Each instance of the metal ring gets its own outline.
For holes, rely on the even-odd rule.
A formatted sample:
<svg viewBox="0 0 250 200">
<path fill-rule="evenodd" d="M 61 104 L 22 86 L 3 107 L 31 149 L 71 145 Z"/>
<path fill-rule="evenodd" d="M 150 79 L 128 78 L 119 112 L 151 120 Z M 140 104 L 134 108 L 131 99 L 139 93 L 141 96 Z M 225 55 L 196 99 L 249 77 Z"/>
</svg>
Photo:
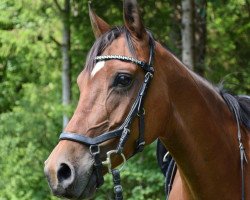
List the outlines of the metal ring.
<svg viewBox="0 0 250 200">
<path fill-rule="evenodd" d="M 117 150 L 112 150 L 107 152 L 107 157 L 106 161 L 103 161 L 102 164 L 106 166 L 107 166 L 109 173 L 112 173 L 112 168 L 111 155 L 113 154 L 117 154 L 121 156 L 123 160 L 122 165 L 118 170 L 120 171 L 123 170 L 124 167 L 126 163 L 126 159 L 123 153 L 118 153 Z"/>
<path fill-rule="evenodd" d="M 140 113 L 138 111 L 137 116 L 140 117 L 141 115 L 145 115 L 145 109 L 143 107 L 142 111 L 144 112 Z"/>
<path fill-rule="evenodd" d="M 100 149 L 99 145 L 91 145 L 89 148 L 91 155 L 98 154 L 100 153 Z"/>
</svg>

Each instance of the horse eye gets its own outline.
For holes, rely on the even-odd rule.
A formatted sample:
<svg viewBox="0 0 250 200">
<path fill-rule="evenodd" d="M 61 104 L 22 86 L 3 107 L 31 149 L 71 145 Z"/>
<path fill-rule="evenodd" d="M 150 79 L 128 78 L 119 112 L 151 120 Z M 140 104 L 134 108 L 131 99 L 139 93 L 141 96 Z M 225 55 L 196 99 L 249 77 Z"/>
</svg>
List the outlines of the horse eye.
<svg viewBox="0 0 250 200">
<path fill-rule="evenodd" d="M 115 79 L 113 85 L 115 87 L 127 87 L 132 83 L 132 79 L 131 75 L 127 74 L 118 74 Z"/>
</svg>

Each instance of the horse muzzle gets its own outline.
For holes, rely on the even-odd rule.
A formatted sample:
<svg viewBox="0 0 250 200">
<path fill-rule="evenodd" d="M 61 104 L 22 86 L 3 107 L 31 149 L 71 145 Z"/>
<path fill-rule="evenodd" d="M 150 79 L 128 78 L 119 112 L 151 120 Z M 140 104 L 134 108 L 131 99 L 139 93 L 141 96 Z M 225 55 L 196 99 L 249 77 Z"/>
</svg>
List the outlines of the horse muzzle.
<svg viewBox="0 0 250 200">
<path fill-rule="evenodd" d="M 54 169 L 46 166 L 45 167 L 44 171 L 46 176 L 53 195 L 60 197 L 71 199 L 83 199 L 91 197 L 95 193 L 96 187 L 96 177 L 95 173 L 91 170 L 79 176 L 75 175 L 78 174 L 72 165 L 68 163 L 62 163 L 58 167 Z"/>
<path fill-rule="evenodd" d="M 60 145 L 64 145 L 71 142 L 66 142 L 61 142 L 57 145 L 45 163 L 44 172 L 47 179 L 52 192 L 55 196 L 62 197 L 70 199 L 77 199 L 81 198 L 82 199 L 91 197 L 94 193 L 96 189 L 96 179 L 97 181 L 96 174 L 94 173 L 93 166 L 94 162 L 92 157 L 89 153 L 81 151 L 76 151 L 72 144 L 66 149 L 69 151 L 62 151 L 62 146 Z M 71 157 L 68 156 L 71 155 Z"/>
</svg>

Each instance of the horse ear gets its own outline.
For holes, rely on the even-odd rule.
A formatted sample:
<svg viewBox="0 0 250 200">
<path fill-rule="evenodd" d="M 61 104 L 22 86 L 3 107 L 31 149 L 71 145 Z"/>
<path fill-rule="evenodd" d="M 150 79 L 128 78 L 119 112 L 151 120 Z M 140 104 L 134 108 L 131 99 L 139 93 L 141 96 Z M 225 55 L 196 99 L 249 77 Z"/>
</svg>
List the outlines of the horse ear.
<svg viewBox="0 0 250 200">
<path fill-rule="evenodd" d="M 147 35 L 146 33 L 146 29 L 145 29 L 141 19 L 139 10 L 138 5 L 136 0 L 124 0 L 124 19 L 126 28 L 128 29 L 132 36 L 135 36 L 136 38 L 141 40 L 142 39 Z"/>
<path fill-rule="evenodd" d="M 92 10 L 91 6 L 91 2 L 89 0 L 89 14 L 92 27 L 93 33 L 94 31 L 95 38 L 98 38 L 103 34 L 107 32 L 111 29 L 109 24 L 104 21 L 104 20 L 97 16 L 93 10 Z"/>
</svg>

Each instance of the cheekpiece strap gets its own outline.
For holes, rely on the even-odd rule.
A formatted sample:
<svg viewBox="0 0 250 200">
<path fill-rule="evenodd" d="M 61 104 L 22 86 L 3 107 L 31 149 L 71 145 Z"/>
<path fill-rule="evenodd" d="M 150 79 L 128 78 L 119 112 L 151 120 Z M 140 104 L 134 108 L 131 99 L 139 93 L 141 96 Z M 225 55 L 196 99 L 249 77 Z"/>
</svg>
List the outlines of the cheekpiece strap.
<svg viewBox="0 0 250 200">
<path fill-rule="evenodd" d="M 142 113 L 140 113 L 138 114 L 139 120 L 139 136 L 136 142 L 137 142 L 136 146 L 137 145 L 136 149 L 135 154 L 138 152 L 142 152 L 144 148 L 145 144 L 144 136 L 145 128 L 145 121 L 144 123 L 145 117 L 144 118 L 145 112 L 145 110 L 143 109 Z"/>
<path fill-rule="evenodd" d="M 145 62 L 138 60 L 132 57 L 123 56 L 119 55 L 104 55 L 102 56 L 98 56 L 94 59 L 97 61 L 101 61 L 114 60 L 118 60 L 126 62 L 130 62 L 135 64 L 141 67 L 144 71 L 153 73 L 154 72 L 154 68 L 149 64 Z"/>
</svg>

